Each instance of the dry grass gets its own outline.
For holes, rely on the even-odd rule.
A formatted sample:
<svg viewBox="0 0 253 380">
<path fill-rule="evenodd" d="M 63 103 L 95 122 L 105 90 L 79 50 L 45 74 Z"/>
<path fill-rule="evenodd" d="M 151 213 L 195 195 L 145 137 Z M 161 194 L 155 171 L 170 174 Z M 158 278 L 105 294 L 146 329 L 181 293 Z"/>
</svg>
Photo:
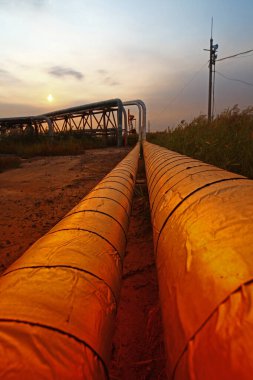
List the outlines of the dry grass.
<svg viewBox="0 0 253 380">
<path fill-rule="evenodd" d="M 21 159 L 19 157 L 13 156 L 0 156 L 0 172 L 2 172 L 9 169 L 16 168 L 20 167 L 21 163 Z"/>
<path fill-rule="evenodd" d="M 228 170 L 237 173 L 253 178 L 253 107 L 240 111 L 237 105 L 232 108 L 226 110 L 215 118 L 212 123 L 209 124 L 205 116 L 201 116 L 188 123 L 182 121 L 173 131 L 158 133 L 153 133 L 148 135 L 148 141 L 158 144 L 167 148 Z"/>
<path fill-rule="evenodd" d="M 102 148 L 108 145 L 115 145 L 116 141 L 115 138 L 108 138 L 107 142 L 103 137 L 89 136 L 81 136 L 66 134 L 64 135 L 57 135 L 53 137 L 43 136 L 13 136 L 1 137 L 0 144 L 0 153 L 5 154 L 14 154 L 21 157 L 28 158 L 26 157 L 43 156 L 68 155 L 75 155 L 82 154 L 86 149 L 97 148 Z"/>
</svg>

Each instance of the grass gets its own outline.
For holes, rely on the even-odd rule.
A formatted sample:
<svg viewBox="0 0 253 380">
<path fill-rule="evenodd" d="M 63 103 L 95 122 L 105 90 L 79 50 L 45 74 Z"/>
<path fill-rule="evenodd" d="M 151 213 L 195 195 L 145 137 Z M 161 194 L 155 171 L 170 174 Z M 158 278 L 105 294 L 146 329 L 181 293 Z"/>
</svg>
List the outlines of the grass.
<svg viewBox="0 0 253 380">
<path fill-rule="evenodd" d="M 20 167 L 21 163 L 21 159 L 19 157 L 11 156 L 0 156 L 0 173 L 4 171 L 9 169 L 16 168 Z"/>
<path fill-rule="evenodd" d="M 0 154 L 13 154 L 25 158 L 37 156 L 74 155 L 83 153 L 85 149 L 98 148 L 102 148 L 109 145 L 113 145 L 116 143 L 115 138 L 109 137 L 107 141 L 103 137 L 89 136 L 81 136 L 66 134 L 60 134 L 53 137 L 43 136 L 11 136 L 1 137 L 0 142 Z"/>
<path fill-rule="evenodd" d="M 129 134 L 127 138 L 127 144 L 130 146 L 134 146 L 138 141 L 139 135 L 137 134 Z"/>
<path fill-rule="evenodd" d="M 236 105 L 231 109 L 227 109 L 219 115 L 209 124 L 205 116 L 201 116 L 188 123 L 182 121 L 173 131 L 152 133 L 147 135 L 147 140 L 151 142 L 165 147 L 169 149 L 214 165 L 227 170 L 244 175 L 253 179 L 253 106 L 242 111 Z"/>
</svg>

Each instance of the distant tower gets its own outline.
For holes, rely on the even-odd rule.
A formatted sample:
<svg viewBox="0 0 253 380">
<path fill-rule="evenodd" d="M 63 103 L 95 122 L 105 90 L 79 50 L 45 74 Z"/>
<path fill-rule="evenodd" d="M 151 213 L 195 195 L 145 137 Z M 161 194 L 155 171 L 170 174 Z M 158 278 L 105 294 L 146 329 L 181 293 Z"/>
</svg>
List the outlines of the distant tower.
<svg viewBox="0 0 253 380">
<path fill-rule="evenodd" d="M 135 116 L 130 114 L 130 110 L 128 108 L 128 121 L 129 133 L 136 133 L 136 120 Z M 134 121 L 134 125 L 133 123 Z"/>
</svg>

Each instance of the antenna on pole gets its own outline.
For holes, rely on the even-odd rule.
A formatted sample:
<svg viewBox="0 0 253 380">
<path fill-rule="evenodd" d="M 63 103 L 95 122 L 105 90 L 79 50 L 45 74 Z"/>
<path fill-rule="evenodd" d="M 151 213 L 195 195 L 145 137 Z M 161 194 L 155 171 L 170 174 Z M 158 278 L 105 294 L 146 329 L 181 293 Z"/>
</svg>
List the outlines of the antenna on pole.
<svg viewBox="0 0 253 380">
<path fill-rule="evenodd" d="M 218 48 L 218 44 L 213 45 L 213 16 L 211 19 L 211 32 L 210 45 L 210 49 L 203 49 L 210 52 L 209 69 L 209 79 L 208 98 L 208 121 L 211 122 L 212 118 L 212 101 L 214 97 L 213 90 L 213 71 L 214 73 L 213 67 L 215 67 L 215 62 L 217 58 L 217 54 L 216 53 Z"/>
</svg>

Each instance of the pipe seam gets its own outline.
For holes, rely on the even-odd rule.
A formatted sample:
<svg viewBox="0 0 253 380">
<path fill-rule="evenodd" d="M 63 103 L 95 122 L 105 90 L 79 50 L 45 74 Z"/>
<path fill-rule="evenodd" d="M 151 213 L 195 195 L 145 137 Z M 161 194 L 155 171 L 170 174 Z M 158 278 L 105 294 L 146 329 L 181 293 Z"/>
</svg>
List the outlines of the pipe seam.
<svg viewBox="0 0 253 380">
<path fill-rule="evenodd" d="M 167 170 L 169 171 L 166 171 L 162 174 L 154 185 L 152 189 L 150 189 L 150 191 L 151 195 L 154 191 L 156 187 L 156 186 L 159 182 L 166 174 L 168 175 L 170 171 L 177 167 L 181 165 L 184 165 L 185 163 L 185 162 L 174 165 Z M 158 191 L 158 194 L 160 190 L 164 185 L 166 183 L 170 180 L 174 178 L 177 174 L 182 173 L 183 171 L 191 169 L 191 167 L 187 166 L 187 168 L 184 168 L 180 171 L 179 171 L 175 174 L 170 177 L 166 180 Z M 196 160 L 192 160 L 187 162 L 186 163 L 187 164 L 191 162 L 196 162 Z M 200 166 L 209 166 L 211 165 L 203 164 L 201 165 L 197 165 Z M 194 166 L 192 168 L 196 167 L 198 166 Z"/>
<path fill-rule="evenodd" d="M 112 188 L 114 187 L 110 187 L 106 186 L 108 187 L 101 187 L 93 189 L 90 193 L 91 193 L 104 189 L 108 189 L 113 190 L 119 192 L 127 198 L 128 202 L 130 202 L 130 200 L 127 195 L 118 189 Z"/>
<path fill-rule="evenodd" d="M 112 198 L 106 197 L 102 197 L 102 196 L 100 197 L 88 197 L 84 199 L 79 202 L 79 205 L 87 201 L 87 200 L 94 199 L 105 199 L 113 201 L 122 207 L 126 214 L 129 219 L 130 216 L 126 209 L 121 203 L 116 200 Z"/>
<path fill-rule="evenodd" d="M 216 169 L 211 168 L 210 170 L 205 170 L 189 174 L 183 178 L 181 179 L 172 186 L 166 190 L 166 191 L 160 199 L 155 210 L 154 211 L 153 215 L 155 215 L 158 207 L 159 207 L 159 205 L 166 194 L 181 182 L 190 177 L 197 174 L 207 173 L 219 171 L 218 172 L 224 171 L 223 170 L 218 168 Z M 156 195 L 154 201 L 152 205 L 152 207 L 154 203 L 156 198 L 160 191 L 167 182 L 168 184 L 168 181 L 167 180 L 159 190 Z M 170 177 L 170 181 L 173 177 L 174 179 L 176 175 L 172 177 Z M 209 165 L 202 165 L 203 166 L 211 167 Z M 184 170 L 180 172 L 177 173 L 182 173 Z M 200 165 L 196 167 L 200 167 L 201 165 Z M 240 179 L 244 178 L 242 177 L 243 178 L 238 178 Z M 151 209 L 152 211 L 152 208 Z"/>
<path fill-rule="evenodd" d="M 36 326 L 40 328 L 51 330 L 66 336 L 82 344 L 86 347 L 90 349 L 90 351 L 94 354 L 95 354 L 102 364 L 104 369 L 107 380 L 110 380 L 108 370 L 106 365 L 102 357 L 96 352 L 92 346 L 91 346 L 85 341 L 81 339 L 75 335 L 60 329 L 52 326 L 39 323 L 16 319 L 2 318 L 0 318 L 0 322 L 5 322 L 30 325 L 31 326 Z"/>
<path fill-rule="evenodd" d="M 131 189 L 124 184 L 119 181 L 112 180 L 108 179 L 104 180 L 103 181 L 102 179 L 101 184 L 105 184 L 109 182 L 110 183 L 117 183 L 124 187 L 125 188 L 130 192 L 132 191 L 132 187 Z"/>
<path fill-rule="evenodd" d="M 130 184 L 129 181 L 130 178 L 131 182 L 132 183 L 133 183 L 133 179 L 129 176 L 128 178 L 122 176 L 116 175 L 111 175 L 109 176 L 108 176 L 103 179 L 102 178 L 102 182 L 105 178 L 119 178 L 124 180 L 127 181 L 128 184 Z"/>
<path fill-rule="evenodd" d="M 122 168 L 124 169 L 120 168 L 117 167 L 111 171 L 112 173 L 118 171 L 123 172 L 121 171 L 127 172 L 127 173 L 132 180 L 135 178 L 133 174 L 129 172 L 131 171 L 126 169 Z M 130 173 L 131 175 L 129 175 Z M 130 176 L 132 175 L 132 177 Z"/>
<path fill-rule="evenodd" d="M 40 269 L 47 268 L 45 269 L 60 268 L 73 269 L 88 274 L 93 277 L 94 277 L 104 283 L 110 290 L 113 296 L 115 303 L 116 307 L 116 311 L 117 313 L 118 305 L 117 298 L 114 292 L 109 284 L 103 279 L 99 276 L 87 270 L 71 265 L 60 265 L 56 264 L 58 265 L 31 265 L 26 267 L 22 267 L 8 271 L 8 270 L 2 274 L 1 273 L 1 277 L 7 276 L 7 275 L 12 273 L 15 272 L 28 269 Z"/>
<path fill-rule="evenodd" d="M 157 254 L 157 249 L 160 237 L 165 226 L 170 218 L 177 209 L 188 199 L 193 195 L 205 188 L 209 187 L 218 183 L 226 182 L 230 181 L 239 180 L 248 180 L 248 178 L 233 177 L 231 178 L 223 179 L 211 182 L 211 183 L 206 184 L 203 186 L 199 188 L 198 188 L 190 193 L 173 208 L 165 220 L 160 230 L 158 235 L 157 242 L 155 250 L 155 254 Z"/>
<path fill-rule="evenodd" d="M 181 359 L 184 354 L 188 349 L 189 343 L 195 339 L 195 338 L 207 324 L 213 316 L 223 303 L 224 303 L 234 294 L 240 290 L 243 286 L 247 286 L 253 283 L 253 278 L 249 278 L 251 279 L 245 281 L 238 286 L 225 297 L 214 309 L 205 320 L 188 340 L 178 359 L 172 372 L 172 380 L 174 380 L 176 375 L 176 371 Z"/>
<path fill-rule="evenodd" d="M 87 213 L 91 212 L 92 213 L 98 213 L 107 216 L 115 221 L 121 228 L 125 237 L 125 241 L 127 242 L 127 237 L 126 232 L 123 227 L 121 223 L 115 218 L 111 215 L 101 211 L 97 210 L 87 210 L 89 209 L 85 210 L 76 211 L 72 213 L 65 215 L 62 219 L 62 220 L 66 220 L 69 217 L 73 215 L 75 215 L 87 212 Z"/>
<path fill-rule="evenodd" d="M 154 203 L 159 193 L 162 189 L 168 182 L 174 178 L 179 174 L 183 173 L 183 172 L 194 168 L 206 166 L 210 166 L 206 164 L 201 164 L 203 165 L 189 166 L 179 171 L 175 174 L 166 179 L 166 180 L 158 190 L 154 198 L 150 207 L 151 207 L 151 212 L 153 209 Z M 165 194 L 163 196 L 171 189 L 183 179 L 179 180 L 177 183 L 167 190 Z M 182 164 L 177 164 L 172 168 L 170 169 L 174 169 L 176 167 L 181 165 Z M 202 172 L 198 172 L 194 173 L 189 175 L 200 173 Z M 187 178 L 189 176 L 187 176 L 183 178 Z M 155 187 L 154 187 L 152 192 L 154 191 Z M 160 180 L 162 178 L 161 176 Z M 161 200 L 163 198 L 162 196 Z M 191 161 L 194 162 L 196 161 Z M 164 175 L 166 174 L 165 172 Z M 222 170 L 221 168 L 220 170 Z"/>
<path fill-rule="evenodd" d="M 151 156 L 152 157 L 147 157 L 147 169 L 150 170 L 151 166 L 159 160 L 160 162 L 160 158 L 162 160 L 163 158 L 167 158 L 171 159 L 180 157 L 178 156 L 180 155 L 168 155 L 168 153 L 166 152 L 161 152 L 157 157 L 157 153 Z M 184 155 L 183 157 L 185 157 Z"/>
<path fill-rule="evenodd" d="M 50 232 L 48 232 L 45 236 L 49 235 L 54 234 L 65 231 L 81 231 L 90 233 L 95 235 L 106 241 L 115 251 L 115 253 L 119 256 L 121 264 L 122 266 L 122 259 L 120 253 L 118 251 L 110 241 L 106 238 L 99 234 L 94 231 L 88 230 L 89 229 L 79 228 L 64 228 L 66 229 L 61 229 Z"/>
<path fill-rule="evenodd" d="M 167 161 L 171 160 L 169 159 L 166 160 L 166 159 L 161 162 L 161 164 L 166 164 L 159 168 L 158 170 L 158 168 L 160 165 L 157 166 L 155 170 L 150 176 L 150 180 L 151 182 L 149 184 L 151 193 L 152 191 L 152 186 L 154 182 L 154 181 L 161 171 L 162 170 L 167 166 L 175 162 L 182 161 L 188 163 L 188 162 L 192 162 L 192 159 L 188 158 L 179 158 L 177 159 L 172 161 L 168 163 Z M 155 174 L 152 180 L 151 179 L 153 174 L 154 174 L 155 172 Z M 160 178 L 156 180 L 159 181 Z M 195 161 L 197 161 L 196 159 Z"/>
</svg>

